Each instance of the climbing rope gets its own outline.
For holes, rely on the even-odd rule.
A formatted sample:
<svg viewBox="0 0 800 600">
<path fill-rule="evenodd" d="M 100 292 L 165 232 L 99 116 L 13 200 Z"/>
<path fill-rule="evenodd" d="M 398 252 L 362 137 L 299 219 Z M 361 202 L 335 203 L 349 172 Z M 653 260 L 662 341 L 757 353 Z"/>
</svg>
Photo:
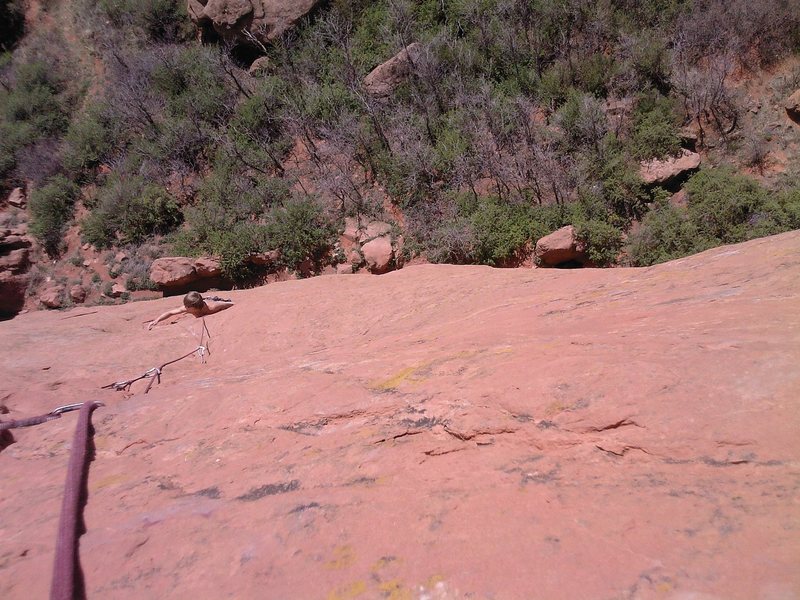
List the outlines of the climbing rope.
<svg viewBox="0 0 800 600">
<path fill-rule="evenodd" d="M 50 599 L 55 600 L 72 600 L 79 597 L 85 597 L 85 590 L 78 588 L 83 586 L 78 549 L 78 538 L 86 530 L 82 518 L 82 509 L 87 497 L 86 484 L 89 463 L 94 457 L 89 453 L 92 432 L 91 415 L 94 410 L 103 405 L 98 402 L 88 401 L 83 403 L 69 406 L 81 408 L 77 423 L 69 461 L 58 531 Z"/>
<path fill-rule="evenodd" d="M 6 430 L 33 426 L 56 419 L 61 418 L 62 414 L 80 409 L 85 403 L 76 403 L 58 407 L 50 412 L 43 415 L 27 418 L 5 421 L 0 421 L 0 431 Z M 102 403 L 96 402 L 96 406 L 104 406 Z"/>
</svg>

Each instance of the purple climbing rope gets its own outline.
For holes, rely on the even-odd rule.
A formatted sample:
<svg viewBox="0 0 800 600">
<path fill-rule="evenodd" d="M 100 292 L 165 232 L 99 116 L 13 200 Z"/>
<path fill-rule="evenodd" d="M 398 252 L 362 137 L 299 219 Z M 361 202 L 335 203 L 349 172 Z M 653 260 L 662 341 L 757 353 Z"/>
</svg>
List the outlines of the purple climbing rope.
<svg viewBox="0 0 800 600">
<path fill-rule="evenodd" d="M 92 430 L 91 415 L 94 410 L 103 404 L 89 400 L 81 406 L 71 451 L 56 544 L 50 600 L 70 600 L 84 596 L 82 577 L 80 570 L 78 550 L 78 539 L 84 528 L 82 518 L 82 504 L 85 500 L 85 486 L 89 463 L 93 457 L 88 453 Z"/>
</svg>

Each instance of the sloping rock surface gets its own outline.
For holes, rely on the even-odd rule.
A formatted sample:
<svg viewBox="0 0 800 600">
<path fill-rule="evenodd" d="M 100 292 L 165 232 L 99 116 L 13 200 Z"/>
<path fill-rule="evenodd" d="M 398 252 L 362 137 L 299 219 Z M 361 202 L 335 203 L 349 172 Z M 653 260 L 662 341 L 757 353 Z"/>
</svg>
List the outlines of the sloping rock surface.
<svg viewBox="0 0 800 600">
<path fill-rule="evenodd" d="M 147 332 L 144 323 L 176 303 L 175 299 L 58 313 L 36 312 L 0 324 L 0 398 L 14 418 L 39 414 L 70 402 L 96 398 L 107 404 L 94 414 L 96 458 L 91 465 L 80 554 L 89 598 L 671 598 L 797 598 L 800 588 L 800 232 L 792 232 L 645 269 L 512 270 L 434 265 L 414 266 L 379 277 L 324 277 L 229 293 L 237 306 L 205 319 L 212 336 L 207 364 L 193 358 L 170 365 L 148 395 L 139 381 L 129 394 L 98 389 L 188 352 L 198 344 L 201 322 L 185 317 Z M 0 451 L 0 596 L 6 600 L 46 597 L 75 413 L 42 425 L 13 431 L 17 442 Z"/>
</svg>

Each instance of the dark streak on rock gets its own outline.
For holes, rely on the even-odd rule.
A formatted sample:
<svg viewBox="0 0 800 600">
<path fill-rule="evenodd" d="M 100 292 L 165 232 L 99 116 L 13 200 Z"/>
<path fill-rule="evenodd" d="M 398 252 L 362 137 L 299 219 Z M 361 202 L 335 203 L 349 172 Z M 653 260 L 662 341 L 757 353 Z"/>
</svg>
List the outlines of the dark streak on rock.
<svg viewBox="0 0 800 600">
<path fill-rule="evenodd" d="M 198 491 L 194 493 L 194 495 L 207 497 L 213 499 L 219 499 L 221 496 L 220 492 L 217 486 L 211 486 L 213 487 L 206 488 Z"/>
<path fill-rule="evenodd" d="M 289 512 L 289 514 L 295 514 L 303 512 L 309 509 L 315 508 L 319 508 L 321 505 L 315 502 L 310 502 L 312 503 L 298 505 Z"/>
<path fill-rule="evenodd" d="M 290 482 L 286 482 L 274 484 L 267 484 L 257 488 L 253 488 L 245 494 L 237 497 L 237 500 L 246 501 L 254 501 L 268 496 L 286 493 L 299 489 L 301 483 L 297 480 L 293 480 Z"/>
</svg>

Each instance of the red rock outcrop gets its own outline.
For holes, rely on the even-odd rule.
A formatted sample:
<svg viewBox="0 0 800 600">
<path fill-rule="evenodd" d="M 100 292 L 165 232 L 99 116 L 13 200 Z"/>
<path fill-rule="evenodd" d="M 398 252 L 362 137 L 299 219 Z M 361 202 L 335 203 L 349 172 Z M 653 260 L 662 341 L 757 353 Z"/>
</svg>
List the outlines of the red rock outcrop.
<svg viewBox="0 0 800 600">
<path fill-rule="evenodd" d="M 32 242 L 24 226 L 0 226 L 0 319 L 10 317 L 22 310 L 25 300 L 25 294 L 29 283 L 30 253 Z"/>
<path fill-rule="evenodd" d="M 364 89 L 371 95 L 377 97 L 387 97 L 401 83 L 406 80 L 411 72 L 412 64 L 418 57 L 421 46 L 415 42 L 406 47 L 397 54 L 371 71 L 364 79 Z"/>
<path fill-rule="evenodd" d="M 413 266 L 381 277 L 320 277 L 228 293 L 237 305 L 205 320 L 212 336 L 206 364 L 193 357 L 168 366 L 147 396 L 138 381 L 129 394 L 100 389 L 101 385 L 131 377 L 197 346 L 200 323 L 188 316 L 146 332 L 144 322 L 175 305 L 175 298 L 64 313 L 34 312 L 0 324 L 0 400 L 12 411 L 1 420 L 40 414 L 66 403 L 95 398 L 107 404 L 94 415 L 95 458 L 90 467 L 80 555 L 88 598 L 206 598 L 226 595 L 235 598 L 700 598 L 793 598 L 800 589 L 798 518 L 800 487 L 800 232 L 791 232 L 648 268 L 569 271 L 438 265 Z M 42 425 L 13 431 L 16 442 L 0 451 L 0 598 L 11 600 L 47 597 L 65 471 L 76 418 L 70 414 Z"/>
<path fill-rule="evenodd" d="M 643 181 L 649 185 L 659 185 L 666 186 L 678 179 L 687 175 L 700 167 L 701 161 L 700 154 L 684 149 L 679 156 L 660 160 L 654 160 L 643 162 L 640 167 L 640 175 Z"/>
<path fill-rule="evenodd" d="M 16 208 L 24 209 L 26 205 L 26 198 L 23 188 L 17 187 L 12 190 L 6 200 L 7 204 Z"/>
<path fill-rule="evenodd" d="M 177 293 L 195 288 L 202 289 L 218 283 L 222 276 L 222 272 L 219 260 L 211 257 L 192 258 L 182 257 L 165 257 L 154 260 L 150 268 L 150 279 L 164 291 Z"/>
<path fill-rule="evenodd" d="M 539 239 L 535 247 L 535 258 L 538 265 L 546 267 L 552 267 L 571 262 L 583 264 L 587 261 L 587 257 L 584 245 L 577 237 L 575 226 L 569 225 L 559 229 L 552 233 Z"/>
<path fill-rule="evenodd" d="M 308 14 L 322 1 L 320 0 L 188 0 L 188 12 L 192 20 L 199 26 L 210 26 L 219 34 L 229 40 L 248 41 L 242 31 L 247 30 L 263 43 L 274 40 Z"/>
</svg>

